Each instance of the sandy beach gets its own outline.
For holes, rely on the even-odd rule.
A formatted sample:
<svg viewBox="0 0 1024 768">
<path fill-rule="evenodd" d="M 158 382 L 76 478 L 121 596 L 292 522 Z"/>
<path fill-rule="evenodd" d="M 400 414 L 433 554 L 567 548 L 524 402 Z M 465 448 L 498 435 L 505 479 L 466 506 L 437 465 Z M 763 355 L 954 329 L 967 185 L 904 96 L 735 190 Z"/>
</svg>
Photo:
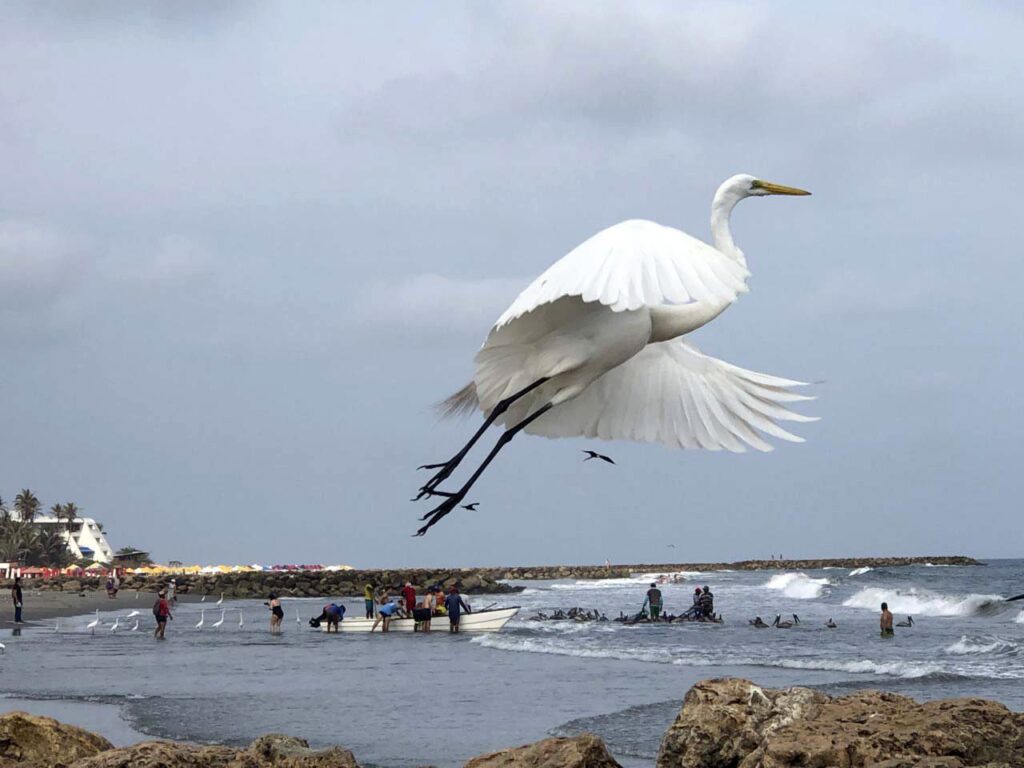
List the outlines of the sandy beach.
<svg viewBox="0 0 1024 768">
<path fill-rule="evenodd" d="M 83 593 L 33 590 L 25 589 L 23 617 L 27 626 L 37 625 L 43 623 L 52 623 L 53 619 L 82 615 L 98 610 L 107 611 L 122 609 L 129 611 L 134 609 L 149 614 L 154 596 L 152 592 L 129 590 L 121 590 L 115 599 L 108 598 L 104 590 L 96 590 Z M 0 626 L 11 628 L 16 626 L 13 621 L 13 610 L 8 602 L 7 608 L 0 622 Z M 181 596 L 178 603 L 199 602 L 200 597 Z"/>
</svg>

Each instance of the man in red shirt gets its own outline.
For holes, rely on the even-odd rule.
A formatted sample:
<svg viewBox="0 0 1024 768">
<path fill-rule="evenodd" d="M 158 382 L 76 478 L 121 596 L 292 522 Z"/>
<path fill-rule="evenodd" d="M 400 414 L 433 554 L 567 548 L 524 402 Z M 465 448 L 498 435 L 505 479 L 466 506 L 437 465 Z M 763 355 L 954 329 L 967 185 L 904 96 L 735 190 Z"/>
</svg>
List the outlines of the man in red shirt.
<svg viewBox="0 0 1024 768">
<path fill-rule="evenodd" d="M 157 623 L 153 636 L 159 639 L 163 639 L 167 621 L 172 618 L 169 603 L 166 598 L 167 592 L 162 590 L 158 594 L 158 598 L 153 609 L 154 615 Z"/>
<path fill-rule="evenodd" d="M 411 616 L 416 604 L 416 592 L 411 583 L 407 581 L 401 593 L 405 602 L 405 611 Z"/>
</svg>

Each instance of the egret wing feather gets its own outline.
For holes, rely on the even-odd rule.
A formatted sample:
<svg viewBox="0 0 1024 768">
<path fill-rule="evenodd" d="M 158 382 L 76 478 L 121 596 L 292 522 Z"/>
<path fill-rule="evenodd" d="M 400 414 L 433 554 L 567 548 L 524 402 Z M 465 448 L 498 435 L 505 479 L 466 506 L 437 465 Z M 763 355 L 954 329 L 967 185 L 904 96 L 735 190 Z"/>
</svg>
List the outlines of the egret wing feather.
<svg viewBox="0 0 1024 768">
<path fill-rule="evenodd" d="M 744 265 L 707 244 L 679 230 L 644 220 L 630 220 L 611 226 L 588 239 L 550 267 L 523 291 L 499 319 L 495 328 L 500 328 L 540 307 L 564 297 L 579 297 L 585 302 L 597 302 L 617 312 L 667 304 L 684 304 L 706 301 L 732 302 L 747 289 L 746 283 L 749 273 Z"/>
<path fill-rule="evenodd" d="M 773 448 L 761 435 L 793 442 L 803 442 L 802 438 L 779 426 L 779 422 L 809 422 L 817 419 L 787 409 L 786 403 L 814 398 L 789 391 L 804 383 L 743 369 L 708 356 L 683 341 L 675 340 L 648 345 L 632 359 L 601 376 L 577 397 L 559 405 L 525 428 L 528 433 L 549 437 L 586 437 L 610 440 L 623 439 L 639 442 L 659 442 L 672 447 L 743 452 L 749 447 L 764 452 Z"/>
</svg>

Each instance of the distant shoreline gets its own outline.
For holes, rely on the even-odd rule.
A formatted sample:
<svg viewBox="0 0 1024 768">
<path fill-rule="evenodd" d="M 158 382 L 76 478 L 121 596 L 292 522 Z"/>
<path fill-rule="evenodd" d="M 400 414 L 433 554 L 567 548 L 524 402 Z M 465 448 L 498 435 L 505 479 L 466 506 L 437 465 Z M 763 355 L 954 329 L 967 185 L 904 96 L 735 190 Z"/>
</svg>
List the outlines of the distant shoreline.
<svg viewBox="0 0 1024 768">
<path fill-rule="evenodd" d="M 298 572 L 232 573 L 207 576 L 178 576 L 178 597 L 181 602 L 197 602 L 204 593 L 215 598 L 222 594 L 228 599 L 262 598 L 272 591 L 285 598 L 327 596 L 361 598 L 363 586 L 367 583 L 396 590 L 408 580 L 420 591 L 430 584 L 459 584 L 462 591 L 471 594 L 513 593 L 522 590 L 504 582 L 538 580 L 628 578 L 640 573 L 652 573 L 775 570 L 817 570 L 825 568 L 879 568 L 929 564 L 937 566 L 978 566 L 984 564 L 966 556 L 933 556 L 929 557 L 871 557 L 783 560 L 748 560 L 736 562 L 534 566 L 432 569 L 373 569 L 330 572 Z M 129 576 L 123 580 L 119 597 L 115 600 L 106 598 L 103 579 L 54 580 L 46 582 L 26 582 L 25 619 L 31 623 L 101 611 L 137 609 L 145 618 L 150 614 L 153 593 L 169 581 L 169 576 Z M 11 614 L 0 614 L 0 626 L 12 627 Z"/>
</svg>

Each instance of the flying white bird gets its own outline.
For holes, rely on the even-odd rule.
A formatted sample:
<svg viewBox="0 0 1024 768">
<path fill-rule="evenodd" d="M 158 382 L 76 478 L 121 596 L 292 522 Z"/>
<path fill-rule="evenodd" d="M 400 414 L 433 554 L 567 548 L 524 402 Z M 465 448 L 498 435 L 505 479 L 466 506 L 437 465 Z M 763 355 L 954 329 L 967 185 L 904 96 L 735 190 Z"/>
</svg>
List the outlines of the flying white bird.
<svg viewBox="0 0 1024 768">
<path fill-rule="evenodd" d="M 99 613 L 98 608 L 95 612 L 96 616 L 93 621 L 92 621 L 86 625 L 86 628 L 90 629 L 93 634 L 95 633 L 95 628 L 100 624 Z"/>
<path fill-rule="evenodd" d="M 225 611 L 226 610 L 222 609 L 222 615 L 220 619 L 215 622 L 210 626 L 213 628 L 219 628 L 224 623 L 225 617 Z"/>
<path fill-rule="evenodd" d="M 131 610 L 126 616 L 126 618 L 133 618 L 140 615 L 140 612 L 137 610 Z"/>
<path fill-rule="evenodd" d="M 679 338 L 710 322 L 747 291 L 747 260 L 732 238 L 728 220 L 736 203 L 750 196 L 810 194 L 802 190 L 769 182 L 741 174 L 726 180 L 714 194 L 711 212 L 712 246 L 679 230 L 644 220 L 628 220 L 597 233 L 550 267 L 524 290 L 493 326 L 475 360 L 475 380 L 441 404 L 446 415 L 480 409 L 487 418 L 466 445 L 450 461 L 420 467 L 437 470 L 415 497 L 442 496 L 444 501 L 420 519 L 428 521 L 416 533 L 420 536 L 456 507 L 501 449 L 520 431 L 548 437 L 580 437 L 662 443 L 675 448 L 742 451 L 748 446 L 767 452 L 772 446 L 759 434 L 802 443 L 802 439 L 781 428 L 777 422 L 815 420 L 790 411 L 785 404 L 812 398 L 790 392 L 799 382 L 746 370 L 703 354 Z M 489 427 L 497 422 L 506 428 L 494 447 L 462 487 L 453 493 L 438 490 Z"/>
<path fill-rule="evenodd" d="M 201 611 L 201 617 L 199 621 L 195 626 L 195 629 L 200 629 L 204 626 L 205 620 L 205 611 L 204 607 Z"/>
</svg>

